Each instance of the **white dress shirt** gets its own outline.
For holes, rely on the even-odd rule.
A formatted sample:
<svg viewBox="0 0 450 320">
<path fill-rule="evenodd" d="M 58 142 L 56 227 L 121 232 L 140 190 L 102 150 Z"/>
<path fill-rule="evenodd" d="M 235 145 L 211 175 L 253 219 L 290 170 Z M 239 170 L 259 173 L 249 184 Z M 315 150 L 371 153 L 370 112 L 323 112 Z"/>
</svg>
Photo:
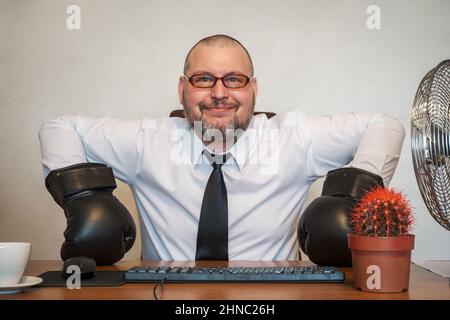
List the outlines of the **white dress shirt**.
<svg viewBox="0 0 450 320">
<path fill-rule="evenodd" d="M 222 167 L 223 174 L 228 193 L 229 233 L 229 260 L 298 260 L 297 226 L 310 185 L 330 170 L 349 165 L 367 170 L 382 176 L 387 186 L 398 163 L 405 132 L 401 123 L 397 120 L 378 113 L 351 113 L 309 117 L 299 110 L 269 118 L 262 114 L 253 117 L 248 128 L 229 151 L 232 155 Z M 95 162 L 104 163 L 113 168 L 114 176 L 130 186 L 139 211 L 142 240 L 142 256 L 144 260 L 194 260 L 198 227 L 202 198 L 212 167 L 203 152 L 205 146 L 186 120 L 181 118 L 144 119 L 136 121 L 126 121 L 108 118 L 95 118 L 70 115 L 46 122 L 40 130 L 41 151 L 45 177 L 51 170 L 82 162 Z"/>
</svg>

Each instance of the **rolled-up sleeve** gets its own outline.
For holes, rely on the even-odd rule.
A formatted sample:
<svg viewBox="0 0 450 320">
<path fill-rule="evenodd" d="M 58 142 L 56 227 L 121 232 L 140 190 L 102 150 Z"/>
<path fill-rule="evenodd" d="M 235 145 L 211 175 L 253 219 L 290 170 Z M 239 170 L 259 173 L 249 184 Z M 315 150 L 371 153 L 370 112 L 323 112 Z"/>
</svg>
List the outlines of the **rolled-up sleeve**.
<svg viewBox="0 0 450 320">
<path fill-rule="evenodd" d="M 102 118 L 83 117 L 75 115 L 67 115 L 45 122 L 38 133 L 41 145 L 42 163 L 45 177 L 52 170 L 74 164 L 85 162 L 94 162 L 103 163 L 111 167 L 116 178 L 130 184 L 134 181 L 135 167 L 139 152 L 139 148 L 141 121 L 129 121 L 114 119 L 108 117 Z"/>
<path fill-rule="evenodd" d="M 348 165 L 366 170 L 379 175 L 383 178 L 385 185 L 389 185 L 398 163 L 405 135 L 405 131 L 400 121 L 380 113 L 344 113 L 329 116 L 307 117 L 305 126 L 310 142 L 308 153 L 309 178 L 313 180 L 323 176 L 329 171 Z"/>
</svg>

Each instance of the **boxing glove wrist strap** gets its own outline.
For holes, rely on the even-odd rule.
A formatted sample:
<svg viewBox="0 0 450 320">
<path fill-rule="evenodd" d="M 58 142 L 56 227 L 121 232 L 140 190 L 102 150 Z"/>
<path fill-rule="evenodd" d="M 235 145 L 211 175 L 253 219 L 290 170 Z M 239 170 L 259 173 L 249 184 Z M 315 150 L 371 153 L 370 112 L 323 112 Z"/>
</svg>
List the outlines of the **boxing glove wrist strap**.
<svg viewBox="0 0 450 320">
<path fill-rule="evenodd" d="M 49 173 L 45 181 L 46 187 L 56 202 L 62 207 L 64 207 L 64 198 L 86 190 L 99 189 L 115 189 L 116 185 L 112 169 L 103 164 L 97 163 L 81 163 L 54 170 Z"/>
<path fill-rule="evenodd" d="M 322 196 L 336 196 L 347 197 L 359 201 L 366 192 L 376 185 L 380 186 L 384 186 L 382 177 L 378 175 L 368 171 L 354 167 L 346 167 L 329 171 L 324 182 L 322 192 Z"/>
</svg>

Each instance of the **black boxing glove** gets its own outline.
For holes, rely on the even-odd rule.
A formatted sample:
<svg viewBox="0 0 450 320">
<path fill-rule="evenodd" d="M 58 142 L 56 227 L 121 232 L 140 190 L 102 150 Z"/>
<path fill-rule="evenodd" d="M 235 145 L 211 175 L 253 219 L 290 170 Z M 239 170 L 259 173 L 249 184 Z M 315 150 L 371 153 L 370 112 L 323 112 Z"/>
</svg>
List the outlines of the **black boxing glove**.
<svg viewBox="0 0 450 320">
<path fill-rule="evenodd" d="M 67 221 L 67 227 L 64 233 L 65 241 L 61 248 L 61 257 L 64 261 L 74 256 L 86 256 L 94 259 L 98 265 L 108 265 L 119 261 L 133 245 L 136 237 L 136 228 L 132 217 L 129 212 L 112 193 L 116 186 L 112 169 L 103 164 L 95 163 L 80 163 L 51 171 L 45 181 L 46 187 L 54 199 L 64 210 Z"/>
<path fill-rule="evenodd" d="M 351 253 L 347 243 L 347 235 L 351 230 L 350 219 L 351 211 L 358 203 L 364 194 L 375 186 L 383 186 L 383 181 L 380 176 L 365 170 L 354 168 L 341 168 L 335 170 L 329 171 L 324 182 L 321 197 L 315 198 L 304 211 L 301 217 L 298 225 L 297 234 L 300 246 L 303 252 L 308 255 L 309 259 L 316 264 L 343 267 L 350 267 L 352 264 Z"/>
</svg>

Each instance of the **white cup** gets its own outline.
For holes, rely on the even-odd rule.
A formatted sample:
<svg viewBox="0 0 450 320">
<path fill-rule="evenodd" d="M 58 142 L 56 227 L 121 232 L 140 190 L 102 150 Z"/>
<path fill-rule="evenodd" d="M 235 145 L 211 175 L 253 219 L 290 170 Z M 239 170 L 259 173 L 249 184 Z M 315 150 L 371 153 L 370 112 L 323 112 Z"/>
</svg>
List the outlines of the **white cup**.
<svg viewBox="0 0 450 320">
<path fill-rule="evenodd" d="M 25 242 L 0 242 L 0 286 L 13 285 L 19 283 L 21 279 L 29 260 L 31 252 L 31 243 Z"/>
</svg>

